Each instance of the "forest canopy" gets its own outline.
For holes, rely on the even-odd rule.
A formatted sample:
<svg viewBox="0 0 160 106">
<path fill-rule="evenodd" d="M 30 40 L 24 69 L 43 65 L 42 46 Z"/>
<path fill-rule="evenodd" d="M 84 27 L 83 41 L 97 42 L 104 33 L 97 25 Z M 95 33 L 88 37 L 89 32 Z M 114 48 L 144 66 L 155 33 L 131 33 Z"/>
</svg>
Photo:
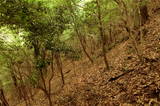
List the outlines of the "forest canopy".
<svg viewBox="0 0 160 106">
<path fill-rule="evenodd" d="M 63 65 L 69 61 L 74 66 L 77 61 L 88 60 L 91 65 L 95 64 L 99 57 L 102 57 L 101 63 L 104 63 L 105 69 L 103 70 L 108 71 L 112 69 L 111 63 L 108 59 L 107 54 L 114 47 L 124 41 L 131 39 L 133 50 L 136 55 L 142 63 L 144 60 L 142 54 L 137 45 L 143 41 L 141 31 L 138 30 L 145 24 L 149 17 L 149 13 L 147 9 L 148 1 L 146 0 L 0 0 L 0 90 L 7 92 L 17 91 L 16 97 L 20 100 L 24 100 L 26 105 L 26 106 L 30 106 L 31 101 L 30 100 L 36 91 L 35 89 L 41 90 L 46 96 L 48 100 L 49 106 L 53 106 L 52 95 L 55 89 L 52 89 L 52 85 L 54 78 L 60 74 L 61 81 L 62 83 L 57 85 L 63 88 L 66 83 L 64 72 L 65 69 Z M 9 106 L 4 95 L 2 99 L 0 99 L 5 106 Z"/>
</svg>

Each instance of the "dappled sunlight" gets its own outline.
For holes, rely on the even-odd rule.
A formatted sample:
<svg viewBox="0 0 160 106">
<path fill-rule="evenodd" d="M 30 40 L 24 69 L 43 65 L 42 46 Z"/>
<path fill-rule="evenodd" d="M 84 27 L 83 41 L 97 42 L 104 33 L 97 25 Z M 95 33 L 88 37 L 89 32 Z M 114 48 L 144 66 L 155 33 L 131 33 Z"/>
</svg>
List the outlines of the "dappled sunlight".
<svg viewBox="0 0 160 106">
<path fill-rule="evenodd" d="M 160 105 L 160 37 L 160 1 L 156 0 L 0 0 L 0 106 L 143 106 Z"/>
</svg>

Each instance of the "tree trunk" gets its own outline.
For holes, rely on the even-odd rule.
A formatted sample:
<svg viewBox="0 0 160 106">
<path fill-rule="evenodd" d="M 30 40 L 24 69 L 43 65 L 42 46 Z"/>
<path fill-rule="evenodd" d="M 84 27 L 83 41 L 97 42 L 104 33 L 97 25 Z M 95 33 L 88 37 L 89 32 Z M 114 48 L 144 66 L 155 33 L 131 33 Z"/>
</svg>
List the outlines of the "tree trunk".
<svg viewBox="0 0 160 106">
<path fill-rule="evenodd" d="M 148 19 L 149 18 L 147 6 L 145 5 L 143 6 L 141 6 L 140 9 L 141 21 L 141 25 L 144 25 Z"/>
<path fill-rule="evenodd" d="M 84 53 L 85 53 L 85 54 L 92 64 L 94 61 L 93 60 L 87 51 L 85 45 L 83 41 L 82 35 L 79 31 L 78 29 L 78 25 L 76 21 L 78 17 L 77 16 L 71 6 L 73 5 L 69 4 L 69 3 L 70 2 L 66 1 L 68 6 L 67 7 L 69 10 L 72 17 L 71 18 L 73 19 L 73 23 L 74 25 L 73 26 L 77 35 L 79 40 Z M 70 1 L 74 3 L 72 4 L 75 4 L 74 1 L 75 0 Z"/>
<path fill-rule="evenodd" d="M 104 32 L 102 19 L 101 14 L 101 7 L 99 3 L 99 0 L 96 0 L 97 7 L 98 13 L 99 29 L 102 42 L 102 51 L 105 65 L 107 70 L 109 70 L 109 66 L 108 61 L 106 55 L 106 48 L 105 47 L 106 45 Z"/>
<path fill-rule="evenodd" d="M 51 74 L 50 78 L 48 82 L 49 86 L 49 90 L 48 91 L 50 95 L 51 93 L 51 84 L 52 86 L 51 82 L 54 76 L 54 63 L 53 65 L 54 55 L 52 50 L 51 55 L 52 60 L 51 65 Z"/>
<path fill-rule="evenodd" d="M 81 46 L 83 50 L 87 57 L 90 61 L 92 64 L 94 62 L 87 51 L 85 46 L 81 37 L 81 35 L 77 29 L 76 28 L 76 32 L 78 36 Z"/>
<path fill-rule="evenodd" d="M 49 106 L 53 106 L 52 99 L 51 100 L 51 95 L 48 91 L 48 90 L 40 86 L 38 86 L 39 89 L 43 91 L 47 98 L 49 103 Z"/>
<path fill-rule="evenodd" d="M 3 105 L 1 106 L 9 106 L 8 101 L 7 101 L 5 96 L 4 93 L 3 89 L 0 88 L 0 100 L 1 100 Z"/>
<path fill-rule="evenodd" d="M 62 64 L 60 56 L 61 55 L 57 53 L 56 52 L 54 56 L 56 61 L 57 67 L 60 72 L 63 86 L 65 85 L 65 83 L 63 71 Z"/>
<path fill-rule="evenodd" d="M 51 95 L 49 91 L 48 92 L 46 84 L 42 70 L 40 70 L 41 77 L 43 85 L 43 87 L 39 87 L 45 94 L 47 96 L 49 104 L 49 106 L 54 106 L 52 104 Z"/>
<path fill-rule="evenodd" d="M 47 97 L 49 102 L 49 106 L 53 106 L 51 96 L 51 94 L 47 94 Z"/>
<path fill-rule="evenodd" d="M 138 48 L 138 45 L 136 40 L 134 36 L 134 33 L 131 32 L 131 28 L 126 27 L 127 32 L 129 33 L 129 37 L 130 37 L 133 43 L 133 47 L 136 53 L 136 54 L 141 62 L 143 62 L 143 58 Z"/>
</svg>

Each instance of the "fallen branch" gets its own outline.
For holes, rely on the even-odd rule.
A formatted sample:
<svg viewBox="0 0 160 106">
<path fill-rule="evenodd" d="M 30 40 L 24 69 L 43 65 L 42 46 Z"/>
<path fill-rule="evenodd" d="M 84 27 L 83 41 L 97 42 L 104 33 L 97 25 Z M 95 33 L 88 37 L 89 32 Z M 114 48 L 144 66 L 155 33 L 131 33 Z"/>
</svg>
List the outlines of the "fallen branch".
<svg viewBox="0 0 160 106">
<path fill-rule="evenodd" d="M 123 73 L 122 74 L 115 77 L 111 78 L 108 80 L 109 82 L 114 81 L 127 74 L 135 70 L 133 69 L 129 69 L 131 70 L 128 70 Z"/>
</svg>

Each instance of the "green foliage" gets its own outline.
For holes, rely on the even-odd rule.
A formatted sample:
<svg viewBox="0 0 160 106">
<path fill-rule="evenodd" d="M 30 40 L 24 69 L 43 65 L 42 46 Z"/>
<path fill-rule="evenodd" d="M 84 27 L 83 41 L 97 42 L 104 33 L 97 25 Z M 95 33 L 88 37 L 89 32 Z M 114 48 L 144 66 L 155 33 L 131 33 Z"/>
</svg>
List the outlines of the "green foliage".
<svg viewBox="0 0 160 106">
<path fill-rule="evenodd" d="M 104 22 L 108 22 L 112 21 L 113 22 L 119 19 L 120 15 L 120 9 L 118 9 L 118 5 L 112 0 L 108 0 L 110 1 L 105 1 L 105 4 L 102 9 L 104 10 L 101 10 L 107 14 L 104 16 Z"/>
<path fill-rule="evenodd" d="M 27 80 L 32 86 L 36 87 L 38 84 L 40 77 L 40 73 L 41 72 L 37 71 L 34 70 L 28 78 Z"/>
<path fill-rule="evenodd" d="M 11 79 L 7 77 L 12 69 L 11 68 L 12 63 L 22 62 L 27 60 L 30 57 L 34 57 L 35 60 L 31 59 L 32 62 L 36 61 L 34 65 L 38 69 L 42 69 L 48 66 L 52 62 L 49 60 L 43 59 L 43 52 L 50 51 L 54 53 L 58 53 L 70 59 L 75 60 L 79 60 L 82 56 L 81 50 L 71 47 L 74 45 L 78 44 L 78 40 L 76 43 L 69 42 L 70 45 L 65 43 L 68 41 L 75 35 L 76 28 L 80 31 L 83 37 L 92 34 L 93 39 L 97 37 L 98 27 L 99 27 L 97 19 L 98 19 L 97 14 L 97 9 L 96 5 L 95 0 L 51 0 L 0 0 L 0 60 L 0 80 L 6 84 L 10 83 Z M 101 4 L 102 20 L 106 28 L 108 23 L 115 23 L 119 21 L 123 17 L 122 12 L 118 5 L 112 0 L 101 0 Z M 146 4 L 147 0 L 142 1 L 138 4 L 132 0 L 123 0 L 127 7 L 127 12 L 132 13 L 136 10 L 138 5 L 142 6 Z M 33 69 L 28 78 L 31 84 L 36 85 L 39 79 L 39 72 Z M 107 48 L 109 49 L 113 48 L 116 44 L 112 44 Z M 36 54 L 39 56 L 34 55 L 32 54 Z"/>
<path fill-rule="evenodd" d="M 5 88 L 12 84 L 12 81 L 10 76 L 12 69 L 11 67 L 12 63 L 23 61 L 25 58 L 24 59 L 23 51 L 25 48 L 23 44 L 24 44 L 24 40 L 22 36 L 26 34 L 28 34 L 21 29 L 17 30 L 11 30 L 9 27 L 5 26 L 5 27 L 1 27 L 0 30 L 0 66 L 1 64 L 0 69 L 0 80 L 1 80 L 3 85 Z"/>
<path fill-rule="evenodd" d="M 36 62 L 36 68 L 38 69 L 42 69 L 46 67 L 46 63 L 48 63 L 43 59 L 38 59 Z"/>
<path fill-rule="evenodd" d="M 66 58 L 70 59 L 74 61 L 81 59 L 82 55 L 82 52 L 79 50 L 72 50 L 72 52 L 66 52 L 65 54 Z"/>
</svg>

